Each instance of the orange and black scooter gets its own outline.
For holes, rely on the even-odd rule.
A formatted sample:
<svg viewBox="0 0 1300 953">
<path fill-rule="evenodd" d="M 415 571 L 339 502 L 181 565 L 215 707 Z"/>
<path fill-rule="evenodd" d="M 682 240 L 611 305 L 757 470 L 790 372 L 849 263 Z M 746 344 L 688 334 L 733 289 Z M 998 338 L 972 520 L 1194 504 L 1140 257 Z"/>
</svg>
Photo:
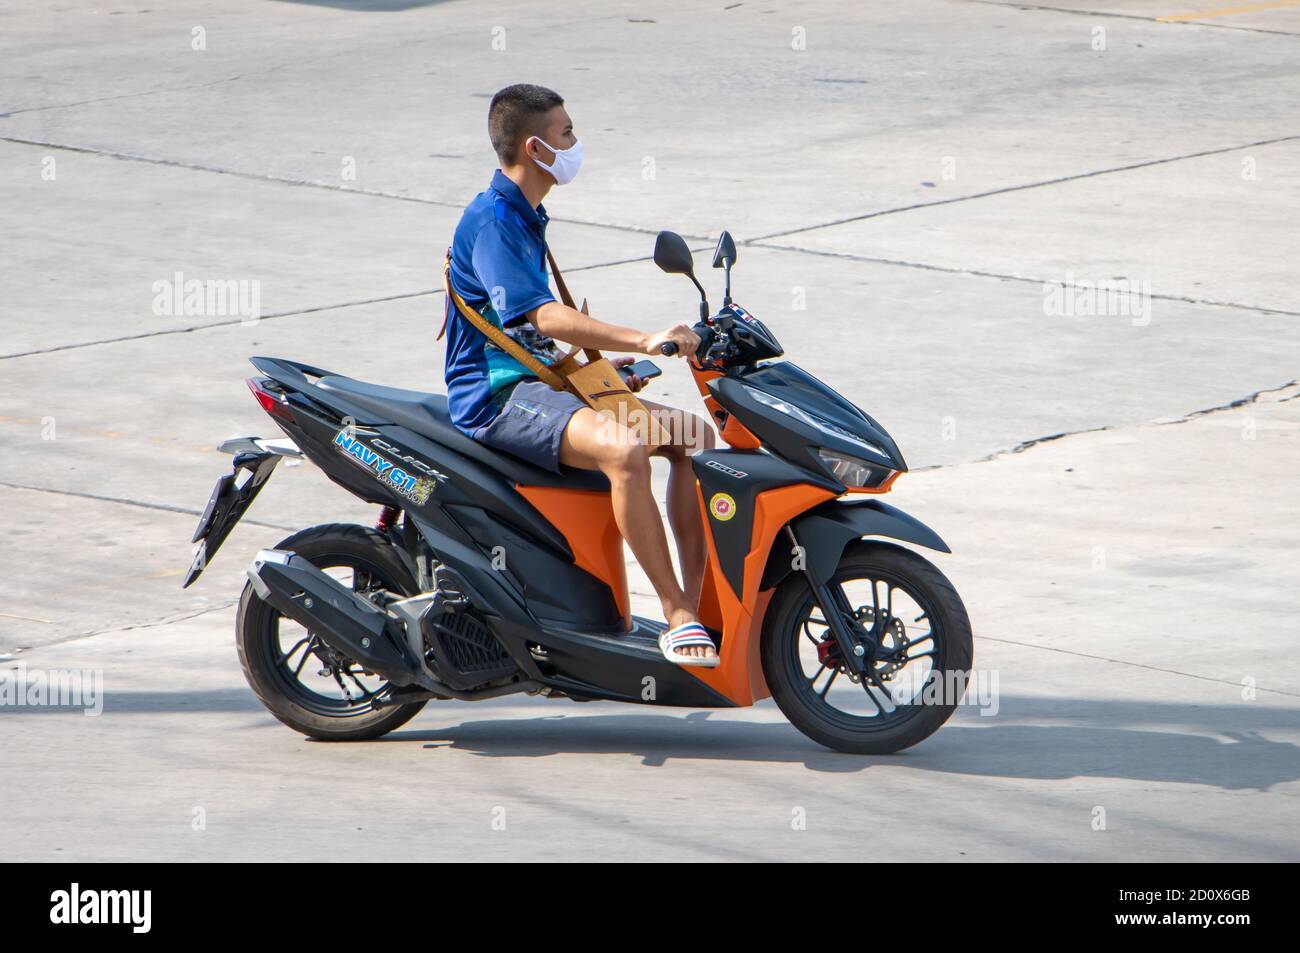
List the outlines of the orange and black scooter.
<svg viewBox="0 0 1300 953">
<path fill-rule="evenodd" d="M 232 471 L 219 479 L 193 538 L 200 544 L 184 585 L 193 584 L 283 458 L 308 458 L 345 490 L 383 508 L 377 525 L 326 524 L 306 529 L 257 554 L 237 612 L 237 646 L 247 680 L 272 714 L 295 730 L 320 739 L 372 739 L 406 723 L 431 699 L 479 700 L 520 692 L 559 698 L 695 707 L 749 706 L 770 695 L 798 730 L 832 749 L 885 754 L 916 744 L 941 726 L 961 700 L 972 663 L 972 638 L 966 611 L 948 579 L 909 546 L 949 551 L 936 532 L 879 499 L 907 467 L 893 440 L 875 420 L 782 355 L 771 330 L 730 299 L 735 243 L 724 231 L 712 262 L 725 273 L 724 305 L 712 315 L 684 239 L 661 231 L 653 257 L 665 272 L 686 274 L 700 290 L 700 347 L 689 363 L 705 404 L 729 449 L 704 450 L 692 458 L 709 549 L 698 614 L 715 636 L 721 663 L 715 668 L 684 668 L 666 661 L 657 644 L 664 622 L 631 615 L 623 551 L 603 474 L 567 469 L 557 475 L 477 443 L 451 425 L 444 396 L 373 385 L 289 360 L 255 357 L 261 375 L 247 382 L 258 402 L 290 439 L 238 438 L 220 447 L 233 454 Z"/>
</svg>

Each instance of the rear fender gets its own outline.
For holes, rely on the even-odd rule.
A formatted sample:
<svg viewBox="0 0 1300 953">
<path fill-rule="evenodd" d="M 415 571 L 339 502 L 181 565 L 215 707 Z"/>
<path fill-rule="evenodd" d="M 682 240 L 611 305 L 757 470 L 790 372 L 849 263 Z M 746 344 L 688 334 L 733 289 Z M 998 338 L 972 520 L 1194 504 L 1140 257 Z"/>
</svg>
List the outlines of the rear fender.
<svg viewBox="0 0 1300 953">
<path fill-rule="evenodd" d="M 182 585 L 182 589 L 190 586 L 200 575 L 270 478 L 280 460 L 287 457 L 298 459 L 303 455 L 290 440 L 243 437 L 228 441 L 218 446 L 220 451 L 233 454 L 232 471 L 218 479 L 191 540 L 199 545 Z M 240 483 L 240 472 L 247 472 L 247 477 Z"/>
</svg>

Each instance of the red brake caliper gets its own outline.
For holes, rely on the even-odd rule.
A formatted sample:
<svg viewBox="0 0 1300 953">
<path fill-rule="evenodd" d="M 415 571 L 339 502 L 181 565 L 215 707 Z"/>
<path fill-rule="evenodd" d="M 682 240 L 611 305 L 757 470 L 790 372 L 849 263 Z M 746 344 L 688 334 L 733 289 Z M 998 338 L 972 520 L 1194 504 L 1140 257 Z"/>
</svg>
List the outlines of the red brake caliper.
<svg viewBox="0 0 1300 953">
<path fill-rule="evenodd" d="M 841 665 L 841 658 L 837 642 L 832 634 L 828 635 L 816 645 L 819 663 L 831 669 L 838 669 Z"/>
</svg>

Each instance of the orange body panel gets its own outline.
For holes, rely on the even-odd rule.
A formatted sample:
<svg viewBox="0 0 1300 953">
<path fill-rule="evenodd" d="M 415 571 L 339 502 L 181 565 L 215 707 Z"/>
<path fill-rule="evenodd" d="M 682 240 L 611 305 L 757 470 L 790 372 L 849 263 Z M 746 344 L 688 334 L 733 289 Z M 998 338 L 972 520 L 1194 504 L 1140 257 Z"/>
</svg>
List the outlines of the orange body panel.
<svg viewBox="0 0 1300 953">
<path fill-rule="evenodd" d="M 758 589 L 775 538 L 788 521 L 814 506 L 837 496 L 833 492 L 805 483 L 771 489 L 758 495 L 749 552 L 743 563 L 743 592 L 736 594 L 721 571 L 711 531 L 707 532 L 708 552 L 699 610 L 702 623 L 722 632 L 720 663 L 715 669 L 687 668 L 689 672 L 739 706 L 749 706 L 769 695 L 761 665 L 760 648 L 761 626 L 771 594 Z M 709 512 L 697 483 L 702 518 L 709 527 Z"/>
<path fill-rule="evenodd" d="M 562 533 L 574 554 L 576 565 L 606 583 L 613 593 L 618 608 L 623 616 L 625 629 L 631 628 L 631 612 L 622 537 L 615 522 L 609 491 L 516 485 L 516 489 L 549 521 Z"/>
<path fill-rule="evenodd" d="M 743 450 L 754 450 L 760 447 L 761 443 L 756 436 L 733 415 L 727 413 L 712 396 L 707 387 L 707 382 L 723 375 L 719 371 L 700 369 L 692 360 L 690 367 L 696 385 L 702 397 L 711 420 L 717 422 L 721 413 L 726 416 L 726 424 L 719 429 L 720 435 L 725 442 L 734 449 Z"/>
<path fill-rule="evenodd" d="M 757 495 L 749 551 L 743 562 L 743 592 L 735 593 L 721 570 L 713 538 L 708 509 L 698 482 L 696 488 L 708 549 L 697 612 L 703 624 L 723 634 L 718 668 L 686 668 L 692 674 L 738 706 L 748 706 L 770 695 L 762 670 L 760 651 L 761 628 L 772 593 L 758 588 L 776 537 L 790 520 L 824 501 L 836 498 L 835 492 L 803 483 L 775 488 Z M 622 539 L 615 524 L 609 492 L 517 485 L 518 491 L 563 534 L 575 556 L 575 564 L 610 585 L 627 628 L 632 624 Z M 735 449 L 757 449 L 759 440 L 731 414 L 720 434 Z M 692 374 L 711 415 L 720 409 L 707 390 L 707 382 L 719 374 L 692 366 Z M 894 480 L 890 479 L 875 492 L 886 492 Z"/>
</svg>

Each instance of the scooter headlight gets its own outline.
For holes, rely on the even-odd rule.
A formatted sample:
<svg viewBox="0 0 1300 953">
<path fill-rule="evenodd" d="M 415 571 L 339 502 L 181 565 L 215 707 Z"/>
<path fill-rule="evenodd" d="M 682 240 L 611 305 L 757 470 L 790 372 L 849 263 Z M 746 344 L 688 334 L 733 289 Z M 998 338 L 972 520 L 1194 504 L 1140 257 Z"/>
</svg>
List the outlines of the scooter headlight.
<svg viewBox="0 0 1300 953">
<path fill-rule="evenodd" d="M 850 488 L 875 489 L 886 483 L 896 471 L 850 456 L 822 448 L 818 448 L 818 454 L 821 460 L 840 482 Z"/>
</svg>

